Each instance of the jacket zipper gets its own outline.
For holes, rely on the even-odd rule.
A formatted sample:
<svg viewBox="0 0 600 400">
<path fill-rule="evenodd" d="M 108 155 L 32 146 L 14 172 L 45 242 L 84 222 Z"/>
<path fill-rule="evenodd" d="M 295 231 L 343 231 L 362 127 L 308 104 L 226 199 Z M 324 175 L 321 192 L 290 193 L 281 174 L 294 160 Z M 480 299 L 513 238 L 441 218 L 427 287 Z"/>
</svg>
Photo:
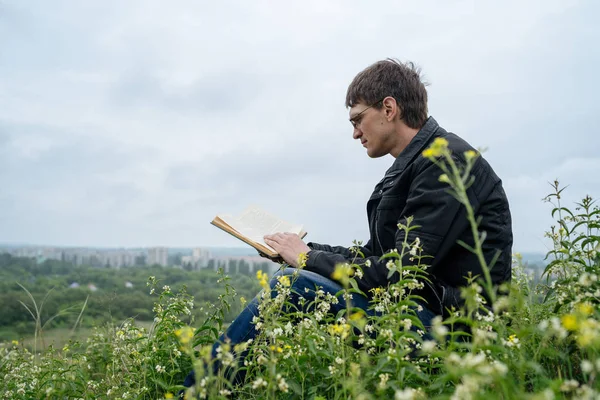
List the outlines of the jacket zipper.
<svg viewBox="0 0 600 400">
<path fill-rule="evenodd" d="M 382 256 L 384 254 L 384 250 L 380 241 L 379 235 L 378 232 L 378 217 L 376 217 L 375 222 L 375 234 L 377 241 L 378 244 L 380 248 Z"/>
<path fill-rule="evenodd" d="M 424 281 L 431 289 L 438 301 L 439 302 L 442 314 L 443 314 L 444 310 L 444 305 L 442 300 L 439 296 L 436 289 L 433 287 L 431 283 L 426 280 L 424 280 Z"/>
</svg>

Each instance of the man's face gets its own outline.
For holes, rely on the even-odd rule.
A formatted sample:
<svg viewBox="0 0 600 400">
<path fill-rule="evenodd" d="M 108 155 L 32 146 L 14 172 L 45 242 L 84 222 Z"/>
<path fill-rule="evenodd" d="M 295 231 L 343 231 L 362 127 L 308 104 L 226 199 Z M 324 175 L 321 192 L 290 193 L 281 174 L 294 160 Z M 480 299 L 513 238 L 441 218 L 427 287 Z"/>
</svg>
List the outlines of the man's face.
<svg viewBox="0 0 600 400">
<path fill-rule="evenodd" d="M 390 144 L 391 135 L 388 131 L 389 127 L 386 120 L 384 109 L 378 109 L 374 106 L 382 103 L 380 102 L 370 105 L 359 102 L 350 109 L 349 114 L 350 121 L 354 128 L 353 135 L 353 139 L 359 139 L 361 143 L 367 150 L 368 157 L 377 158 L 389 154 L 391 149 Z"/>
</svg>

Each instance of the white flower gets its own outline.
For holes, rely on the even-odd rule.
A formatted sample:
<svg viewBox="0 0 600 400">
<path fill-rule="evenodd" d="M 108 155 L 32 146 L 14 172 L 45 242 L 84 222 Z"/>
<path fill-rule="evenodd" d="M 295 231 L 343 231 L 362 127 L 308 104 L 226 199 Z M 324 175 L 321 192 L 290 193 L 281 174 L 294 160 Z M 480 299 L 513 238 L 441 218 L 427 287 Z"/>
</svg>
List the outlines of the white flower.
<svg viewBox="0 0 600 400">
<path fill-rule="evenodd" d="M 560 390 L 564 392 L 568 392 L 572 391 L 578 387 L 579 386 L 579 382 L 571 379 L 572 380 L 568 380 L 564 381 L 560 388 Z"/>
<path fill-rule="evenodd" d="M 381 373 L 383 374 L 379 374 L 380 381 L 379 383 L 379 387 L 382 389 L 384 389 L 387 385 L 390 375 L 387 373 Z"/>
<path fill-rule="evenodd" d="M 422 351 L 425 353 L 430 353 L 436 349 L 436 343 L 435 341 L 427 340 L 429 341 L 424 341 L 422 345 Z"/>
<path fill-rule="evenodd" d="M 397 390 L 395 393 L 394 399 L 397 400 L 413 400 L 417 398 L 419 391 L 412 388 L 406 388 L 403 390 Z"/>
<path fill-rule="evenodd" d="M 275 377 L 278 381 L 278 386 L 279 390 L 287 394 L 289 387 L 287 383 L 283 377 L 282 378 L 281 374 L 279 374 Z"/>
<path fill-rule="evenodd" d="M 583 372 L 588 374 L 591 373 L 594 369 L 594 365 L 588 360 L 583 360 L 581 363 L 581 368 Z"/>
<path fill-rule="evenodd" d="M 266 387 L 267 385 L 267 383 L 263 378 L 259 377 L 253 382 L 252 387 L 253 389 L 257 389 L 261 387 Z"/>
</svg>

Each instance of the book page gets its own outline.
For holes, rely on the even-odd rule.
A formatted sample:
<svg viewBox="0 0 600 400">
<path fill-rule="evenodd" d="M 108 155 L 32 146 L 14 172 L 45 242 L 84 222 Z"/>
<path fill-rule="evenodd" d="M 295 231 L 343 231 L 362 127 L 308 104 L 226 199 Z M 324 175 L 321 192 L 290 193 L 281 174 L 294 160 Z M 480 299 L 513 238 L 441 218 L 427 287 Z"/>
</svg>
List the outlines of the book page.
<svg viewBox="0 0 600 400">
<path fill-rule="evenodd" d="M 248 206 L 239 216 L 219 215 L 220 218 L 234 229 L 244 236 L 273 250 L 272 248 L 265 243 L 263 239 L 264 235 L 272 234 L 280 232 L 289 232 L 299 234 L 302 232 L 302 225 L 296 225 L 282 220 L 256 206 Z"/>
</svg>

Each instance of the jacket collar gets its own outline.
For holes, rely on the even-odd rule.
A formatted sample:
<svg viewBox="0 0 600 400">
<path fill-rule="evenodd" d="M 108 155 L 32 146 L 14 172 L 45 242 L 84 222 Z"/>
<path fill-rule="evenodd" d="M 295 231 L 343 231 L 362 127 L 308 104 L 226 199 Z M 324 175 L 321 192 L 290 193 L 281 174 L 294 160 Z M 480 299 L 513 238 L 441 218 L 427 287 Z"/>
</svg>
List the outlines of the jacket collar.
<svg viewBox="0 0 600 400">
<path fill-rule="evenodd" d="M 424 148 L 430 141 L 433 136 L 440 126 L 435 119 L 430 116 L 405 149 L 401 152 L 392 165 L 386 172 L 384 179 L 401 173 L 417 154 L 420 154 Z"/>
</svg>

